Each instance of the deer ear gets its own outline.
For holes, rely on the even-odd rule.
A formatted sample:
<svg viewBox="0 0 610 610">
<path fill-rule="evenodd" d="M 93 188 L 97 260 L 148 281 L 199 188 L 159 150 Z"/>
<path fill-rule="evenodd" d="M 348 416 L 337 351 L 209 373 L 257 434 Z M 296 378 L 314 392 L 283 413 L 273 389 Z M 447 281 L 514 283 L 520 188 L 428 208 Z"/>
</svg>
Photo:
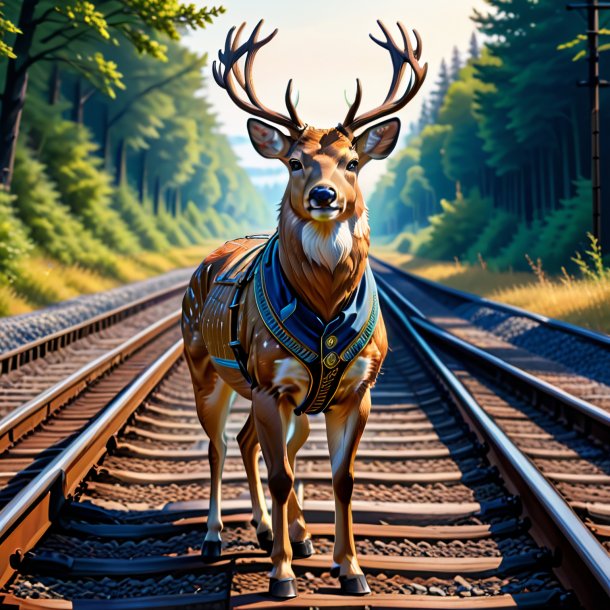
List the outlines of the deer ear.
<svg viewBox="0 0 610 610">
<path fill-rule="evenodd" d="M 397 144 L 401 124 L 399 118 L 393 118 L 377 124 L 370 127 L 356 138 L 356 147 L 360 160 L 360 166 L 372 159 L 384 159 L 390 154 Z"/>
<path fill-rule="evenodd" d="M 291 142 L 287 136 L 278 129 L 271 125 L 265 123 L 256 119 L 250 118 L 247 122 L 247 128 L 252 143 L 256 151 L 265 158 L 284 158 L 290 148 Z"/>
</svg>

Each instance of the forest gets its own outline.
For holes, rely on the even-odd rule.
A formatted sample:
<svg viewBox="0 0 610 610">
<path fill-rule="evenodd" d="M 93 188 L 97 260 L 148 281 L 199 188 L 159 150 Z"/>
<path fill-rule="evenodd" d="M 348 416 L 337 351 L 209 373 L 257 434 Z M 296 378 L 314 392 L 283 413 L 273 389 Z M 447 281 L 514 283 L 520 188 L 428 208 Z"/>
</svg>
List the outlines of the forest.
<svg viewBox="0 0 610 610">
<path fill-rule="evenodd" d="M 587 78 L 587 67 L 584 60 L 586 19 L 555 0 L 487 0 L 489 12 L 473 12 L 477 33 L 473 33 L 466 61 L 456 48 L 449 62 L 443 62 L 433 93 L 425 100 L 418 123 L 412 126 L 405 146 L 394 154 L 388 172 L 380 179 L 369 201 L 374 231 L 392 242 L 397 249 L 427 258 L 460 262 L 482 262 L 486 268 L 499 270 L 526 269 L 538 258 L 550 272 L 576 265 L 569 260 L 589 246 L 587 234 L 591 230 L 590 121 L 588 90 L 576 85 Z M 606 142 L 610 141 L 610 98 L 601 94 L 602 160 L 608 167 Z M 610 29 L 601 29 L 602 43 L 606 42 Z M 610 184 L 606 185 L 604 204 L 607 210 Z M 609 175 L 602 166 L 602 178 Z"/>
<path fill-rule="evenodd" d="M 32 284 L 32 264 L 40 259 L 89 270 L 99 275 L 120 278 L 124 267 L 121 259 L 142 252 L 166 252 L 210 239 L 237 234 L 266 226 L 270 215 L 266 204 L 238 162 L 206 101 L 202 67 L 207 59 L 186 49 L 179 39 L 187 28 L 209 28 L 224 7 L 197 8 L 174 0 L 76 1 L 56 3 L 43 0 L 25 0 L 0 6 L 0 81 L 2 105 L 0 120 L 0 155 L 2 187 L 0 191 L 0 285 L 44 303 L 45 297 Z"/>
</svg>

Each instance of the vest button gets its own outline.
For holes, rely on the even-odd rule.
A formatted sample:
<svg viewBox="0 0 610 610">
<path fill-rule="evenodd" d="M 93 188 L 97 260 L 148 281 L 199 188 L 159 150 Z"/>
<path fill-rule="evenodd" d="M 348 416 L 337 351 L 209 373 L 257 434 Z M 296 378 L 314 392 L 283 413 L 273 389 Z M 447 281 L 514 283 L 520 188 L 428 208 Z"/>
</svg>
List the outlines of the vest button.
<svg viewBox="0 0 610 610">
<path fill-rule="evenodd" d="M 334 368 L 337 364 L 339 360 L 337 355 L 335 352 L 331 352 L 325 357 L 324 362 L 324 364 L 329 368 Z"/>
<path fill-rule="evenodd" d="M 336 336 L 332 335 L 331 335 L 326 338 L 325 343 L 326 347 L 329 348 L 334 348 L 337 344 L 338 341 Z"/>
</svg>

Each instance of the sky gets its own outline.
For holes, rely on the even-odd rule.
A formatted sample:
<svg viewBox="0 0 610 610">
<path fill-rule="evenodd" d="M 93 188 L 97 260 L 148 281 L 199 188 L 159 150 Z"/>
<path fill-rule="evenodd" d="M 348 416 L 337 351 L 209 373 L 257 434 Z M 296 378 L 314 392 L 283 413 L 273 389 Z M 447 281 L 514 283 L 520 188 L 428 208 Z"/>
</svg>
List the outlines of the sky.
<svg viewBox="0 0 610 610">
<path fill-rule="evenodd" d="M 258 96 L 268 107 L 285 113 L 284 95 L 288 79 L 293 78 L 293 90 L 299 94 L 298 114 L 306 123 L 321 128 L 333 127 L 344 118 L 347 108 L 346 98 L 353 99 L 356 77 L 360 78 L 363 89 L 362 112 L 381 104 L 389 86 L 392 70 L 388 52 L 369 40 L 369 33 L 381 35 L 376 20 L 380 18 L 400 41 L 396 22 L 401 21 L 410 29 L 417 29 L 423 41 L 423 54 L 420 62 L 429 62 L 429 71 L 425 82 L 415 99 L 396 115 L 403 121 L 403 136 L 410 122 L 417 120 L 422 101 L 434 88 L 441 59 L 450 60 L 453 46 L 457 46 L 464 57 L 474 25 L 470 19 L 474 8 L 485 10 L 485 0 L 253 0 L 215 0 L 228 10 L 204 30 L 188 33 L 183 40 L 194 51 L 208 53 L 208 64 L 204 70 L 207 82 L 207 97 L 218 117 L 222 131 L 230 137 L 234 148 L 255 183 L 286 182 L 286 173 L 279 161 L 263 159 L 251 148 L 246 131 L 247 114 L 235 106 L 224 91 L 212 79 L 211 66 L 231 26 L 247 22 L 242 41 L 248 35 L 260 19 L 265 19 L 261 37 L 278 28 L 278 35 L 257 54 L 254 69 L 254 83 Z M 365 196 L 371 192 L 376 181 L 384 171 L 387 161 L 374 161 L 361 171 L 359 181 Z M 200 6 L 215 3 L 197 1 Z"/>
</svg>

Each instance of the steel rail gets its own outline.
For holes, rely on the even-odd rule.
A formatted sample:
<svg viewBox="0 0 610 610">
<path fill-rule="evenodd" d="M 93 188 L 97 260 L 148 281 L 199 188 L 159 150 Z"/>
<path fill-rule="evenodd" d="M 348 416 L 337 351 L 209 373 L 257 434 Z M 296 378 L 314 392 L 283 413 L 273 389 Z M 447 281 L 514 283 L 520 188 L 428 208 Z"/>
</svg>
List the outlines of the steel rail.
<svg viewBox="0 0 610 610">
<path fill-rule="evenodd" d="M 610 413 L 603 409 L 587 401 L 577 397 L 486 351 L 470 343 L 433 323 L 403 295 L 384 279 L 377 276 L 376 281 L 391 298 L 398 302 L 409 311 L 410 321 L 428 337 L 431 337 L 445 348 L 467 355 L 471 362 L 475 362 L 486 370 L 496 372 L 501 371 L 515 386 L 527 389 L 529 394 L 534 393 L 544 405 L 552 409 L 561 407 L 567 420 L 580 419 L 581 429 L 587 434 L 591 434 L 605 443 L 610 440 Z"/>
<path fill-rule="evenodd" d="M 109 327 L 122 320 L 130 315 L 181 293 L 185 290 L 188 282 L 184 281 L 172 285 L 131 302 L 101 313 L 79 323 L 57 331 L 0 354 L 0 374 L 4 374 L 18 368 L 24 364 L 31 362 L 51 352 L 66 346 L 79 339 Z"/>
<path fill-rule="evenodd" d="M 523 317 L 534 321 L 546 327 L 573 335 L 610 350 L 610 335 L 588 329 L 526 310 L 515 306 L 495 301 L 433 281 L 409 272 L 393 265 L 375 256 L 369 256 L 374 262 L 399 275 L 404 277 L 408 280 L 439 292 L 447 294 L 468 303 L 475 303 L 515 316 Z"/>
<path fill-rule="evenodd" d="M 404 311 L 405 305 L 402 299 L 397 303 L 384 288 L 380 286 L 380 297 L 410 339 L 430 369 L 456 401 L 468 421 L 473 424 L 473 428 L 489 445 L 501 470 L 506 474 L 505 481 L 512 484 L 519 490 L 526 510 L 532 517 L 538 536 L 546 542 L 561 549 L 563 559 L 568 559 L 574 565 L 570 571 L 560 570 L 561 574 L 588 608 L 597 608 L 601 599 L 610 598 L 610 557 L 588 528 L 534 465 L 519 449 L 476 401 L 457 378 L 441 360 L 434 350 L 422 336 Z M 412 307 L 405 308 L 412 311 Z"/>
<path fill-rule="evenodd" d="M 76 371 L 8 414 L 0 420 L 0 454 L 25 434 L 29 432 L 46 419 L 55 411 L 80 393 L 91 383 L 139 349 L 179 322 L 181 310 L 177 310 L 144 329 L 123 343 L 92 360 Z"/>
<path fill-rule="evenodd" d="M 96 420 L 82 432 L 22 490 L 0 511 L 0 587 L 4 586 L 17 567 L 21 558 L 42 536 L 54 520 L 65 501 L 74 491 L 101 455 L 105 453 L 107 445 L 133 412 L 161 380 L 182 354 L 183 343 L 181 338 L 133 382 L 114 399 Z"/>
</svg>

